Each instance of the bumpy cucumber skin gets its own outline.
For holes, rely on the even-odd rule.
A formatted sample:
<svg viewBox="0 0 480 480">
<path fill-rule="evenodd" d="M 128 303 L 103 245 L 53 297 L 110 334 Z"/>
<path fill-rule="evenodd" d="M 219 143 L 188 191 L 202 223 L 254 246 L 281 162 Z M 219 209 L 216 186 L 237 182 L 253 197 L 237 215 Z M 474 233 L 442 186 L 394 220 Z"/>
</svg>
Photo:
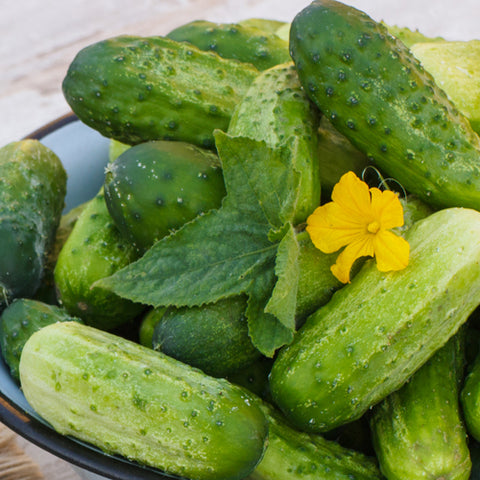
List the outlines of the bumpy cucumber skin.
<svg viewBox="0 0 480 480">
<path fill-rule="evenodd" d="M 44 272 L 47 254 L 52 244 L 64 205 L 66 189 L 66 173 L 60 159 L 49 149 L 36 140 L 21 140 L 7 145 L 0 149 L 0 250 L 2 254 L 0 258 L 0 310 L 14 298 L 33 296 L 40 285 Z"/>
<path fill-rule="evenodd" d="M 33 333 L 46 326 L 55 322 L 76 321 L 82 321 L 71 316 L 63 309 L 57 306 L 47 304 L 38 300 L 21 298 L 23 299 L 15 299 L 2 313 L 0 320 L 0 343 L 1 353 L 10 370 L 12 377 L 19 382 L 19 366 L 20 358 L 24 345 Z"/>
<path fill-rule="evenodd" d="M 245 314 L 247 303 L 246 297 L 240 296 L 235 296 L 217 302 L 196 307 L 171 307 L 163 314 L 154 328 L 153 343 L 153 348 L 181 361 L 198 368 L 210 375 L 217 377 L 223 377 L 246 367 L 260 357 L 260 352 L 254 347 L 249 337 L 247 320 Z"/>
<path fill-rule="evenodd" d="M 296 168 L 300 173 L 302 177 L 298 190 L 302 193 L 297 202 L 294 223 L 304 222 L 306 218 L 320 202 L 321 186 L 319 175 L 319 164 L 317 151 L 319 118 L 318 112 L 303 91 L 293 64 L 289 62 L 271 68 L 259 75 L 254 81 L 245 96 L 235 109 L 227 133 L 233 136 L 244 136 L 259 141 L 263 141 L 272 148 L 278 148 L 285 146 L 291 148 Z"/>
<path fill-rule="evenodd" d="M 478 304 L 480 285 L 480 247 L 477 240 L 480 230 L 480 213 L 472 209 L 451 208 L 439 211 L 416 223 L 404 236 L 410 244 L 410 265 L 402 271 L 383 273 L 379 272 L 374 261 L 367 261 L 351 283 L 336 292 L 327 304 L 309 317 L 290 345 L 280 352 L 274 363 L 270 377 L 272 397 L 288 417 L 300 428 L 313 431 L 327 431 L 361 417 L 368 409 L 397 389 L 437 350 L 458 330 Z"/>
<path fill-rule="evenodd" d="M 252 64 L 260 71 L 291 60 L 288 42 L 280 38 L 273 33 L 269 33 L 253 26 L 227 23 L 218 23 L 202 20 L 197 20 L 176 28 L 167 35 L 168 38 L 181 42 L 189 42 L 204 51 L 213 51 L 222 57 Z"/>
<path fill-rule="evenodd" d="M 102 189 L 83 209 L 62 249 L 59 254 L 54 272 L 54 278 L 60 303 L 70 314 L 83 319 L 88 324 L 102 329 L 109 330 L 119 326 L 143 312 L 144 306 L 132 302 L 93 285 L 98 280 L 108 276 L 138 258 L 138 251 L 124 239 L 118 230 L 108 212 Z"/>
<path fill-rule="evenodd" d="M 315 0 L 294 18 L 292 24 L 290 42 L 291 53 L 306 92 L 338 130 L 384 172 L 398 181 L 408 191 L 416 194 L 427 203 L 439 208 L 457 206 L 480 209 L 480 139 L 472 129 L 468 121 L 455 107 L 444 92 L 403 43 L 390 35 L 384 26 L 375 22 L 364 13 L 334 0 Z"/>
<path fill-rule="evenodd" d="M 137 145 L 127 150 L 107 167 L 104 186 L 107 208 L 121 233 L 142 252 L 152 246 L 157 241 L 196 217 L 205 213 L 209 210 L 219 207 L 226 193 L 221 166 L 217 155 L 210 151 L 184 142 L 154 141 Z"/>
<path fill-rule="evenodd" d="M 294 429 L 288 424 L 280 413 L 270 405 L 262 402 L 261 406 L 267 418 L 269 425 L 269 445 L 262 460 L 253 473 L 249 476 L 247 480 L 296 480 L 300 478 L 304 480 L 379 480 L 383 478 L 374 459 L 353 450 L 343 447 L 334 441 L 327 440 L 319 435 L 305 433 Z"/>
<path fill-rule="evenodd" d="M 66 322 L 48 326 L 35 333 L 26 344 L 21 358 L 20 369 L 22 388 L 27 399 L 34 409 L 58 431 L 91 443 L 109 453 L 122 455 L 137 462 L 157 468 L 167 473 L 197 480 L 240 479 L 248 475 L 259 461 L 264 451 L 267 433 L 267 423 L 264 415 L 248 393 L 224 380 L 211 378 L 200 371 L 152 350 L 109 333 L 73 322 Z"/>
<path fill-rule="evenodd" d="M 381 471 L 390 480 L 418 480 L 428 478 L 451 480 L 469 480 L 472 465 L 468 448 L 466 430 L 460 413 L 459 392 L 464 370 L 464 329 L 456 335 L 418 370 L 401 389 L 391 394 L 374 408 L 371 420 L 372 436 Z"/>
<path fill-rule="evenodd" d="M 71 108 L 82 121 L 105 136 L 129 145 L 160 139 L 186 141 L 203 147 L 214 148 L 213 131 L 217 128 L 226 130 L 234 107 L 243 95 L 253 79 L 258 75 L 258 70 L 250 64 L 224 59 L 212 52 L 204 52 L 191 45 L 161 37 L 121 36 L 104 40 L 86 47 L 79 52 L 70 65 L 63 83 L 63 93 Z"/>
</svg>

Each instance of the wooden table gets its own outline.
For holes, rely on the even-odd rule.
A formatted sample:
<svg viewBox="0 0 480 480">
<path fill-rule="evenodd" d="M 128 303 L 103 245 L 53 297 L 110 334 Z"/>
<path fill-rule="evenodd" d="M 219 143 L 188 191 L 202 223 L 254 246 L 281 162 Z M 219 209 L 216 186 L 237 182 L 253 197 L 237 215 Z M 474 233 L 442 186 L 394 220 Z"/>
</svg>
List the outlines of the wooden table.
<svg viewBox="0 0 480 480">
<path fill-rule="evenodd" d="M 98 40 L 119 34 L 162 35 L 178 25 L 196 19 L 226 22 L 252 17 L 265 17 L 291 21 L 295 14 L 308 4 L 308 0 L 102 0 L 21 0 L 8 3 L 8 8 L 2 8 L 0 18 L 0 145 L 18 139 L 50 121 L 68 112 L 69 108 L 61 94 L 61 83 L 69 63 L 80 48 Z M 480 38 L 478 23 L 479 3 L 475 0 L 459 0 L 454 3 L 446 0 L 402 0 L 345 0 L 350 4 L 368 12 L 373 18 L 393 24 L 418 28 L 427 35 L 441 35 L 449 39 L 463 39 Z M 67 463 L 43 451 L 21 438 L 17 438 L 17 443 L 37 462 L 46 479 L 59 480 L 79 480 L 78 476 Z M 4 478 L 0 471 L 0 480 Z"/>
</svg>

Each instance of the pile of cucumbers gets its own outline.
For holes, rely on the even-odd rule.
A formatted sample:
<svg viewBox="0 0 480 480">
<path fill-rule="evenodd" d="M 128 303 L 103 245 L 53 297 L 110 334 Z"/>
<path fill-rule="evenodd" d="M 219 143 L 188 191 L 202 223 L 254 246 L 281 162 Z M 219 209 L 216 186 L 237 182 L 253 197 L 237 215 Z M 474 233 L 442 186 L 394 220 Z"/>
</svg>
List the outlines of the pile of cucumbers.
<svg viewBox="0 0 480 480">
<path fill-rule="evenodd" d="M 110 140 L 110 156 L 101 190 L 87 202 L 63 214 L 67 178 L 60 159 L 38 140 L 20 140 L 0 148 L 0 241 L 4 254 L 0 260 L 0 345 L 2 356 L 33 409 L 59 432 L 168 476 L 198 480 L 278 480 L 309 479 L 368 480 L 477 479 L 480 432 L 480 153 L 480 81 L 480 41 L 452 42 L 374 21 L 367 14 L 336 0 L 315 0 L 289 23 L 260 18 L 222 25 L 203 20 L 182 25 L 165 36 L 109 38 L 82 49 L 72 61 L 62 85 L 65 97 L 78 119 Z M 329 198 L 333 187 L 348 170 L 366 178 L 373 172 L 384 187 L 387 176 L 401 186 L 405 225 L 396 232 L 410 243 L 410 263 L 403 271 L 380 273 L 371 257 L 355 262 L 348 285 L 341 284 L 329 270 L 337 254 L 324 254 L 313 246 L 305 229 L 306 218 Z"/>
</svg>

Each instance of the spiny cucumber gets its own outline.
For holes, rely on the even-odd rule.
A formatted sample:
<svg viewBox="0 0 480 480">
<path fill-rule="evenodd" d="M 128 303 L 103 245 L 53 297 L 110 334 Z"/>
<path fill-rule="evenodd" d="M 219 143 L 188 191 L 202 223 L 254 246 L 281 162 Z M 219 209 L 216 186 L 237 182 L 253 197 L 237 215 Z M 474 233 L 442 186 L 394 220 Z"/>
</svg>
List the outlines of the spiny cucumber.
<svg viewBox="0 0 480 480">
<path fill-rule="evenodd" d="M 72 61 L 63 82 L 63 93 L 71 108 L 82 121 L 105 136 L 129 145 L 160 139 L 186 141 L 203 147 L 214 148 L 213 131 L 217 128 L 226 130 L 233 110 L 259 72 L 252 65 L 224 58 L 212 52 L 204 52 L 192 45 L 161 37 L 120 36 L 103 40 L 83 48 Z"/>
<path fill-rule="evenodd" d="M 33 296 L 39 287 L 43 276 L 48 253 L 52 245 L 64 205 L 66 190 L 66 173 L 60 160 L 55 153 L 38 141 L 29 139 L 10 143 L 0 149 L 0 250 L 2 254 L 0 258 L 0 311 L 14 298 Z"/>
<path fill-rule="evenodd" d="M 21 385 L 26 398 L 33 408 L 60 433 L 73 436 L 94 445 L 108 453 L 121 455 L 133 461 L 159 469 L 169 474 L 196 480 L 239 480 L 247 476 L 256 466 L 264 453 L 268 428 L 265 416 L 248 393 L 223 379 L 216 379 L 167 356 L 107 332 L 73 322 L 64 322 L 47 326 L 32 335 L 25 345 L 20 362 Z"/>
<path fill-rule="evenodd" d="M 403 385 L 432 355 L 452 337 L 478 305 L 480 296 L 480 246 L 477 239 L 480 234 L 480 213 L 472 209 L 452 208 L 440 210 L 417 222 L 404 234 L 410 245 L 410 263 L 404 270 L 386 273 L 379 272 L 373 260 L 366 262 L 351 283 L 338 290 L 326 304 L 310 316 L 303 327 L 299 329 L 291 345 L 281 350 L 274 363 L 270 377 L 271 395 L 289 419 L 300 428 L 315 431 L 327 431 L 361 417 L 369 408 Z"/>
<path fill-rule="evenodd" d="M 152 141 L 133 146 L 120 155 L 117 159 L 107 166 L 104 185 L 106 206 L 119 230 L 126 239 L 137 247 L 140 252 L 144 252 L 157 241 L 196 217 L 220 206 L 226 193 L 220 161 L 215 153 L 185 142 L 159 141 Z"/>
<path fill-rule="evenodd" d="M 305 91 L 337 129 L 385 173 L 400 182 L 407 191 L 417 194 L 424 201 L 438 208 L 458 206 L 480 209 L 480 138 L 473 130 L 467 118 L 461 114 L 444 92 L 405 45 L 390 35 L 385 27 L 371 19 L 368 15 L 354 8 L 333 0 L 315 0 L 295 17 L 292 23 L 290 42 L 291 53 Z"/>
<path fill-rule="evenodd" d="M 167 37 L 180 42 L 187 42 L 194 45 L 204 51 L 212 51 L 224 58 L 234 59 L 254 65 L 260 71 L 291 60 L 289 54 L 288 41 L 281 39 L 273 32 L 269 32 L 255 26 L 237 23 L 218 23 L 202 20 L 196 20 L 180 26 L 168 33 Z"/>
</svg>

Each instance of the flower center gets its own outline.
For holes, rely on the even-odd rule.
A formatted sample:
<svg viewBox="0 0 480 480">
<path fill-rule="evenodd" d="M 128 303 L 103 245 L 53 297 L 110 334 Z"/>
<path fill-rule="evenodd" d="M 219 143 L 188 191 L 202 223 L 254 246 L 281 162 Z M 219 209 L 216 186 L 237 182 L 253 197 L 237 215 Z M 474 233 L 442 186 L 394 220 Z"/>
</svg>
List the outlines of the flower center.
<svg viewBox="0 0 480 480">
<path fill-rule="evenodd" d="M 374 234 L 378 232 L 380 229 L 380 223 L 377 221 L 372 221 L 374 222 L 370 222 L 367 226 L 367 231 Z"/>
</svg>

